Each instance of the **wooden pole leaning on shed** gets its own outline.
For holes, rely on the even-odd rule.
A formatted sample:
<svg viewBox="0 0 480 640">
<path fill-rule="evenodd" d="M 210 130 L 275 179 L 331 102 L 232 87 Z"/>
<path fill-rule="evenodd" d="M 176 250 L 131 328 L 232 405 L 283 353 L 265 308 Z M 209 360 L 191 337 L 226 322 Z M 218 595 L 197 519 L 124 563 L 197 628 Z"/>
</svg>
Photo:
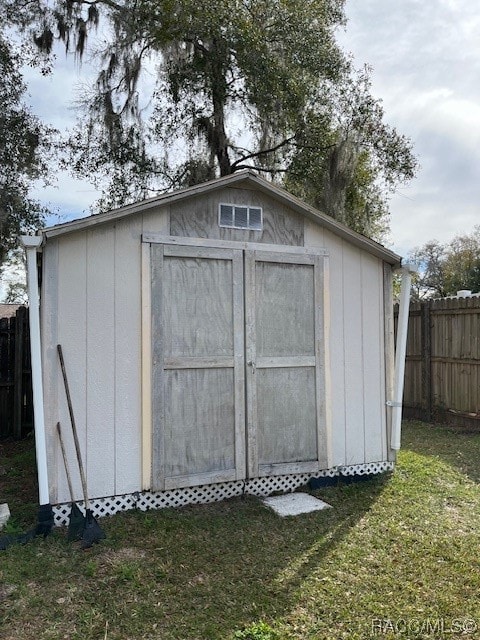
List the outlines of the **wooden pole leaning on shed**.
<svg viewBox="0 0 480 640">
<path fill-rule="evenodd" d="M 89 507 L 89 502 L 87 485 L 76 426 L 68 381 L 63 354 L 62 347 L 58 343 L 57 348 L 62 374 L 72 429 L 76 453 L 79 469 L 84 497 L 85 511 L 85 516 L 86 520 L 84 529 L 82 534 L 83 548 L 89 548 L 94 544 L 105 538 L 105 534 L 98 523 Z"/>
<path fill-rule="evenodd" d="M 66 474 L 67 482 L 71 499 L 71 507 L 68 530 L 68 540 L 73 541 L 82 539 L 86 524 L 86 519 L 75 502 L 72 482 L 70 474 L 67 456 L 61 430 L 60 422 L 57 422 L 56 426 L 60 444 Z"/>
</svg>

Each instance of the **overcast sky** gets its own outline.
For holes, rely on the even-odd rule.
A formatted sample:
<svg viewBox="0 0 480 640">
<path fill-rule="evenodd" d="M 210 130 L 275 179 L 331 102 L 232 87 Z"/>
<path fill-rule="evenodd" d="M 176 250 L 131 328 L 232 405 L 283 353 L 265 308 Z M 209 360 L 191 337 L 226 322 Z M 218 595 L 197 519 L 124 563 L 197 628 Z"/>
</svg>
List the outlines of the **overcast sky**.
<svg viewBox="0 0 480 640">
<path fill-rule="evenodd" d="M 471 233 L 475 224 L 480 224 L 480 3 L 474 0 L 347 0 L 346 8 L 348 20 L 346 31 L 338 34 L 344 49 L 353 53 L 358 67 L 366 63 L 373 67 L 373 93 L 383 100 L 387 122 L 412 139 L 421 167 L 417 178 L 406 187 L 401 187 L 391 200 L 392 248 L 402 255 L 431 239 L 447 241 L 460 233 Z M 62 128 L 73 119 L 74 86 L 80 81 L 73 60 L 65 61 L 60 53 L 61 65 L 51 78 L 42 78 L 32 72 L 29 76 L 31 101 L 36 112 L 53 125 Z M 85 214 L 97 195 L 90 185 L 76 182 L 66 176 L 62 176 L 56 189 L 40 190 L 35 196 L 57 207 L 65 220 Z"/>
<path fill-rule="evenodd" d="M 475 225 L 480 223 L 480 2 L 473 0 L 347 0 L 348 28 L 341 38 L 345 49 L 353 53 L 358 63 L 368 62 L 373 68 L 373 91 L 376 96 L 383 99 L 387 121 L 412 139 L 421 167 L 417 178 L 406 188 L 401 188 L 391 200 L 393 248 L 403 255 L 414 247 L 434 238 L 444 242 L 461 233 L 470 233 Z"/>
</svg>

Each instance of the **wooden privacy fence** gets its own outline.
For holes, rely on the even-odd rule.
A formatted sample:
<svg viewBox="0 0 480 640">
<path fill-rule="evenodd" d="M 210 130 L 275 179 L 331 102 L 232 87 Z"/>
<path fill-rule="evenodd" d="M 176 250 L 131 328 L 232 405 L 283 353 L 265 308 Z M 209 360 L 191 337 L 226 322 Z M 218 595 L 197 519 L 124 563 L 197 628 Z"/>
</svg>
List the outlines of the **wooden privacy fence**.
<svg viewBox="0 0 480 640">
<path fill-rule="evenodd" d="M 410 309 L 404 394 L 404 416 L 408 418 L 416 418 L 429 421 L 445 421 L 462 426 L 480 426 L 480 294 L 465 298 L 445 298 L 412 303 Z"/>
<path fill-rule="evenodd" d="M 19 439 L 33 429 L 33 409 L 28 320 L 28 310 L 24 307 L 19 307 L 14 314 L 8 317 L 0 317 L 0 438 L 14 437 Z"/>
</svg>

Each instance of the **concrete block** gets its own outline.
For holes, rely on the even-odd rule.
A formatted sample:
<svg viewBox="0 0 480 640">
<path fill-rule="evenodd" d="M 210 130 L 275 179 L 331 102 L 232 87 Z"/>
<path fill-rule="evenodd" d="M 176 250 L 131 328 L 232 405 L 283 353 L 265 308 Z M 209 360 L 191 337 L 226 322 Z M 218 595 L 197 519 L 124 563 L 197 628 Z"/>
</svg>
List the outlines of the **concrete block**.
<svg viewBox="0 0 480 640">
<path fill-rule="evenodd" d="M 308 494 L 298 492 L 294 493 L 270 497 L 263 499 L 263 503 L 274 510 L 277 514 L 283 517 L 288 516 L 293 516 L 314 511 L 322 510 L 326 508 L 332 508 L 330 505 Z"/>
<path fill-rule="evenodd" d="M 0 504 L 0 529 L 4 528 L 3 527 L 7 522 L 10 517 L 10 513 L 9 508 L 7 503 L 3 503 L 5 504 Z"/>
</svg>

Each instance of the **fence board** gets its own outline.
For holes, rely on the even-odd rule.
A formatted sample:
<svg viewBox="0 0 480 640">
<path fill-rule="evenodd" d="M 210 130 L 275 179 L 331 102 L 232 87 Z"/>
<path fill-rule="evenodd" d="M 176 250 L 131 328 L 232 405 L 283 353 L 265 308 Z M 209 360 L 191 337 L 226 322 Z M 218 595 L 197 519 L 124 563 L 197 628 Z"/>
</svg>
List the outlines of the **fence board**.
<svg viewBox="0 0 480 640">
<path fill-rule="evenodd" d="M 26 435 L 33 427 L 33 409 L 30 356 L 28 322 L 28 313 L 25 307 L 20 307 L 15 314 L 8 317 L 0 318 L 0 438 L 14 437 L 18 439 Z"/>
<path fill-rule="evenodd" d="M 480 295 L 467 298 L 450 298 L 411 303 L 410 307 L 409 330 L 407 345 L 407 358 L 405 374 L 404 401 L 404 416 L 429 420 L 448 420 L 460 425 L 480 427 Z"/>
</svg>

